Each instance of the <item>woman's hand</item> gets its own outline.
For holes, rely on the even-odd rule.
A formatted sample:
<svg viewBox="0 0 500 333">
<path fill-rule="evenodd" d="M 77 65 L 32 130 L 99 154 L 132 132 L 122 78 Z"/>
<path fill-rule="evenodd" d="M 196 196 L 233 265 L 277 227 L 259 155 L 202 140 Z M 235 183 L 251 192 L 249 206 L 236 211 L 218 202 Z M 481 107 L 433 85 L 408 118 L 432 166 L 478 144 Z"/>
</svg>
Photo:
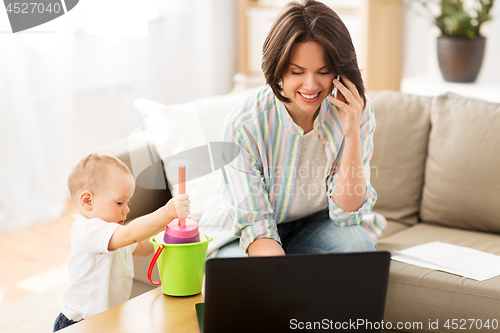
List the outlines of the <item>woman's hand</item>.
<svg viewBox="0 0 500 333">
<path fill-rule="evenodd" d="M 336 99 L 328 95 L 328 100 L 339 108 L 339 113 L 341 124 L 342 122 L 344 136 L 347 138 L 351 137 L 355 137 L 359 138 L 360 134 L 360 129 L 361 115 L 363 107 L 363 100 L 360 96 L 356 87 L 350 80 L 343 76 L 342 75 L 342 80 L 346 83 L 347 87 L 342 84 L 341 82 L 336 79 L 333 80 L 333 84 L 337 87 L 341 95 Z"/>
<path fill-rule="evenodd" d="M 283 249 L 279 243 L 273 239 L 265 238 L 259 238 L 250 244 L 247 251 L 248 251 L 249 256 L 253 257 L 262 256 L 277 256 L 286 255 Z"/>
</svg>

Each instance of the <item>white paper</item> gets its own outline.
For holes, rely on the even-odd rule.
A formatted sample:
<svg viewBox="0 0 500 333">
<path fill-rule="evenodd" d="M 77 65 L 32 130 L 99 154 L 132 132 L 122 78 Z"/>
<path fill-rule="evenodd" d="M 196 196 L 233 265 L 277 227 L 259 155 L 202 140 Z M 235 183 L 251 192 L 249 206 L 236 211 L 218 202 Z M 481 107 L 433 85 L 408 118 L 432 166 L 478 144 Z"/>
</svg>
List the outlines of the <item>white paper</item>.
<svg viewBox="0 0 500 333">
<path fill-rule="evenodd" d="M 465 247 L 439 242 L 433 242 L 431 243 L 423 244 L 400 251 L 395 252 L 399 254 L 391 257 L 394 260 L 407 263 L 431 269 L 443 271 L 481 281 L 500 275 L 500 256 Z"/>
</svg>

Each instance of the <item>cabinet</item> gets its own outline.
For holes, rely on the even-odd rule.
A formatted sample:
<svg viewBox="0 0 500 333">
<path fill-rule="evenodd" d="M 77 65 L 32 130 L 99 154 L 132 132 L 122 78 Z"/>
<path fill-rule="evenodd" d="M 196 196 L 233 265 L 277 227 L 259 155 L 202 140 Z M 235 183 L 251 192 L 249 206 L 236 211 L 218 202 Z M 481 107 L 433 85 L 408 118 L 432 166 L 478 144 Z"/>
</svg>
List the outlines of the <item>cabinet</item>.
<svg viewBox="0 0 500 333">
<path fill-rule="evenodd" d="M 491 80 L 483 81 L 479 80 L 473 83 L 456 83 L 444 81 L 440 73 L 425 73 L 403 79 L 401 83 L 401 91 L 405 93 L 429 96 L 436 96 L 448 92 L 452 92 L 469 97 L 500 103 L 500 80 Z"/>
<path fill-rule="evenodd" d="M 400 88 L 402 56 L 402 7 L 399 3 L 376 0 L 331 0 L 323 2 L 335 10 L 344 22 L 349 30 L 357 53 L 359 65 L 367 88 L 373 90 L 389 89 L 396 90 Z M 274 19 L 287 1 L 267 0 L 239 0 L 239 59 L 238 63 L 240 72 L 250 76 L 262 76 L 260 68 L 262 45 Z"/>
</svg>

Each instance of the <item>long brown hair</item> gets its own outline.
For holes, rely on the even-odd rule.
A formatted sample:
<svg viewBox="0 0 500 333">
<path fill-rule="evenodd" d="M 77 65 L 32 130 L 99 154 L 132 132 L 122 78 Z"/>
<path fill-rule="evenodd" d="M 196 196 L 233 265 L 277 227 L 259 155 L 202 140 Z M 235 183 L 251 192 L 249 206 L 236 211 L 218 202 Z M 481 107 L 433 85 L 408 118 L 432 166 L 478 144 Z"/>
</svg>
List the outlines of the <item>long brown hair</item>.
<svg viewBox="0 0 500 333">
<path fill-rule="evenodd" d="M 291 49 L 295 43 L 311 41 L 317 42 L 323 47 L 326 66 L 331 73 L 345 76 L 355 84 L 360 95 L 365 103 L 365 89 L 360 70 L 358 66 L 355 50 L 348 30 L 337 14 L 329 6 L 314 0 L 306 0 L 300 3 L 294 2 L 287 4 L 274 21 L 263 46 L 262 69 L 267 83 L 272 89 L 277 98 L 286 104 L 292 101 L 282 95 L 278 82 L 282 80 L 283 75 L 288 68 Z"/>
</svg>

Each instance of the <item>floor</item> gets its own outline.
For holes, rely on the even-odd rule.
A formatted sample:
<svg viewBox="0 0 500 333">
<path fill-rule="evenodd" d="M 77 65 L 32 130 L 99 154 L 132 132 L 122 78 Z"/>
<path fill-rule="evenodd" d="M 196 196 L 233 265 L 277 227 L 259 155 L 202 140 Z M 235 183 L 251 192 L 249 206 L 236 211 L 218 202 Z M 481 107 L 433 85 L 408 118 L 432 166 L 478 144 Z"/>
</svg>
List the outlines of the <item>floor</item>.
<svg viewBox="0 0 500 333">
<path fill-rule="evenodd" d="M 43 292 L 50 289 L 56 285 L 67 283 L 69 277 L 66 270 L 66 265 L 69 259 L 70 249 L 70 231 L 74 220 L 73 214 L 77 213 L 77 208 L 69 201 L 66 212 L 57 220 L 42 226 L 38 226 L 25 230 L 7 233 L 0 233 L 0 280 L 0 308 L 31 295 Z"/>
</svg>

